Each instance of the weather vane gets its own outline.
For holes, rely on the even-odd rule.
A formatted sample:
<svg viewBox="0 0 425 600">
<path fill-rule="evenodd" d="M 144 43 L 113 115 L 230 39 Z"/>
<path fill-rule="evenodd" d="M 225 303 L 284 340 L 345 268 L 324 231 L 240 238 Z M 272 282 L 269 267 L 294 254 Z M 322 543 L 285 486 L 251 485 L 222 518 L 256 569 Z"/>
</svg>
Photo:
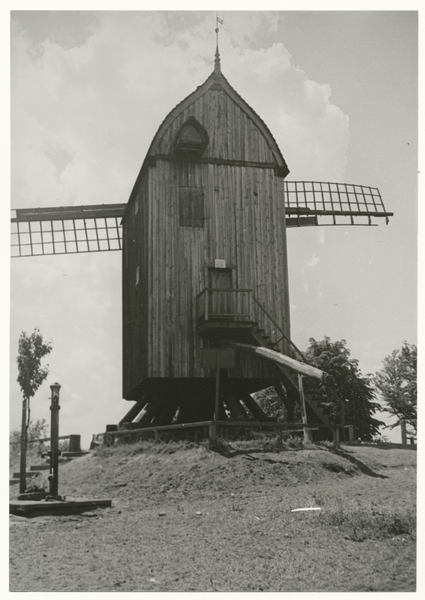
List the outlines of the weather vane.
<svg viewBox="0 0 425 600">
<path fill-rule="evenodd" d="M 219 31 L 218 24 L 223 24 L 223 20 L 219 19 L 218 17 L 218 13 L 216 13 L 216 30 L 215 28 L 216 36 L 216 51 L 214 65 L 214 71 L 217 76 L 220 72 L 220 59 L 218 45 L 218 37 Z"/>
<path fill-rule="evenodd" d="M 221 24 L 223 24 L 223 20 L 222 20 L 218 17 L 218 13 L 216 13 L 216 30 L 215 28 L 216 36 L 216 44 L 218 49 L 218 39 L 219 29 L 218 25 Z"/>
</svg>

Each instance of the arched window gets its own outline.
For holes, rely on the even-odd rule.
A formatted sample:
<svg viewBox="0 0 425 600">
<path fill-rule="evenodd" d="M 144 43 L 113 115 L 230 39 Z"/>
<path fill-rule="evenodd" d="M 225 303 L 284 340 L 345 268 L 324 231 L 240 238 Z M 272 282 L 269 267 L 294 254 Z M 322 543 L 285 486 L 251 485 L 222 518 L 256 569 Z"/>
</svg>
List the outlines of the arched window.
<svg viewBox="0 0 425 600">
<path fill-rule="evenodd" d="M 201 156 L 205 150 L 209 142 L 209 137 L 205 129 L 194 117 L 190 117 L 182 126 L 177 134 L 174 144 L 174 153 L 184 156 Z"/>
</svg>

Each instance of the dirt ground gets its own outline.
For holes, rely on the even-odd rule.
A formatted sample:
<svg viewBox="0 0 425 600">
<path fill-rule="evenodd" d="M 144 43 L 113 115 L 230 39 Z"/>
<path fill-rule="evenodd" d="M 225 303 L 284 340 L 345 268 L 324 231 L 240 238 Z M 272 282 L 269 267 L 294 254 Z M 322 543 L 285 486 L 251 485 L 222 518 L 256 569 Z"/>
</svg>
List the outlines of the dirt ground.
<svg viewBox="0 0 425 600">
<path fill-rule="evenodd" d="M 112 507 L 70 516 L 10 517 L 10 591 L 81 592 L 119 591 L 196 592 L 216 591 L 333 592 L 410 592 L 415 590 L 416 572 L 416 451 L 362 446 L 343 446 L 337 455 L 331 448 L 287 449 L 277 452 L 263 452 L 247 443 L 243 449 L 227 446 L 223 455 L 200 445 L 157 444 L 148 448 L 142 444 L 108 449 L 80 458 L 60 467 L 59 491 L 62 496 L 112 498 Z M 292 512 L 292 509 L 313 507 L 321 510 Z"/>
</svg>

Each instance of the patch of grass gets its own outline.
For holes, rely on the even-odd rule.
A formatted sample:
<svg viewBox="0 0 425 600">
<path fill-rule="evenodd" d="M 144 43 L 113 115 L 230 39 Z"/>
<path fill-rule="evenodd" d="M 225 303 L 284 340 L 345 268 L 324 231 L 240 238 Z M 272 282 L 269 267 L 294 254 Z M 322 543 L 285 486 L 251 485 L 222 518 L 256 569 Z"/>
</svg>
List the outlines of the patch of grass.
<svg viewBox="0 0 425 600">
<path fill-rule="evenodd" d="M 122 437 L 113 446 L 101 445 L 95 449 L 94 455 L 104 458 L 115 456 L 133 456 L 138 454 L 161 455 L 172 454 L 180 450 L 188 450 L 201 447 L 206 453 L 210 448 L 208 440 L 196 441 L 174 439 L 162 440 L 146 439 L 142 440 L 129 437 Z M 248 431 L 246 435 L 238 439 L 229 440 L 227 436 L 217 438 L 216 448 L 230 452 L 238 451 L 255 452 L 277 452 L 296 449 L 318 449 L 313 443 L 304 444 L 299 436 L 287 434 L 281 440 L 278 435 L 259 432 L 252 432 Z"/>
<path fill-rule="evenodd" d="M 382 512 L 372 505 L 370 510 L 364 509 L 352 510 L 345 507 L 342 501 L 336 511 L 326 512 L 320 515 L 320 522 L 322 526 L 329 527 L 337 527 L 346 537 L 352 541 L 362 542 L 366 540 L 381 540 L 390 539 L 399 536 L 409 537 L 412 541 L 416 539 L 416 518 L 415 513 L 411 510 Z"/>
<path fill-rule="evenodd" d="M 218 438 L 218 445 L 230 451 L 269 452 L 277 452 L 296 449 L 315 449 L 314 444 L 305 445 L 300 437 L 288 435 L 282 439 L 277 435 L 264 434 L 260 432 L 250 432 L 248 435 L 238 439 L 230 440 L 225 437 Z"/>
<path fill-rule="evenodd" d="M 340 464 L 333 462 L 324 462 L 323 464 L 322 462 L 323 469 L 324 468 L 332 472 L 338 473 L 341 472 L 347 472 L 347 471 L 346 467 Z"/>
<path fill-rule="evenodd" d="M 166 455 L 173 454 L 178 451 L 189 450 L 196 448 L 202 448 L 207 451 L 208 442 L 193 442 L 185 440 L 174 441 L 172 440 L 167 442 L 151 440 L 138 440 L 127 443 L 122 443 L 112 446 L 101 445 L 94 451 L 94 455 L 102 458 L 117 457 L 129 457 L 141 454 L 152 455 Z"/>
</svg>

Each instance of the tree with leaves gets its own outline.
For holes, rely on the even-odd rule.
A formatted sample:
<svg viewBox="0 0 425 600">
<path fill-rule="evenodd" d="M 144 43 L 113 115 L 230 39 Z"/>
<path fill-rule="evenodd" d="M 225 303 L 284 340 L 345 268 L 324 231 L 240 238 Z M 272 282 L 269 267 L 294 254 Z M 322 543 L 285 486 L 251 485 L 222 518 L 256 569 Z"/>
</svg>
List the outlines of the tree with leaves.
<svg viewBox="0 0 425 600">
<path fill-rule="evenodd" d="M 326 372 L 327 376 L 324 385 L 305 377 L 305 391 L 313 396 L 327 411 L 331 420 L 337 423 L 353 424 L 355 432 L 355 437 L 370 442 L 384 423 L 374 418 L 373 415 L 377 410 L 381 410 L 381 406 L 375 401 L 375 392 L 370 375 L 362 376 L 358 360 L 352 359 L 345 340 L 332 342 L 328 336 L 321 341 L 317 341 L 313 338 L 309 339 L 310 345 L 305 354 L 307 363 Z"/>
<path fill-rule="evenodd" d="M 401 349 L 394 350 L 391 355 L 387 356 L 383 361 L 383 369 L 377 372 L 373 379 L 375 386 L 380 393 L 385 404 L 384 409 L 397 418 L 396 422 L 390 426 L 392 428 L 400 424 L 403 419 L 413 430 L 416 436 L 417 430 L 417 346 L 404 342 Z"/>
<path fill-rule="evenodd" d="M 33 333 L 29 336 L 24 332 L 22 332 L 19 339 L 17 363 L 18 365 L 18 376 L 17 380 L 20 386 L 23 395 L 22 410 L 21 441 L 20 478 L 20 493 L 24 493 L 26 489 L 26 479 L 25 475 L 26 469 L 27 434 L 30 421 L 30 400 L 47 377 L 49 371 L 47 366 L 42 367 L 41 362 L 44 357 L 52 351 L 52 342 L 44 342 L 43 337 L 38 329 L 35 329 Z"/>
</svg>

